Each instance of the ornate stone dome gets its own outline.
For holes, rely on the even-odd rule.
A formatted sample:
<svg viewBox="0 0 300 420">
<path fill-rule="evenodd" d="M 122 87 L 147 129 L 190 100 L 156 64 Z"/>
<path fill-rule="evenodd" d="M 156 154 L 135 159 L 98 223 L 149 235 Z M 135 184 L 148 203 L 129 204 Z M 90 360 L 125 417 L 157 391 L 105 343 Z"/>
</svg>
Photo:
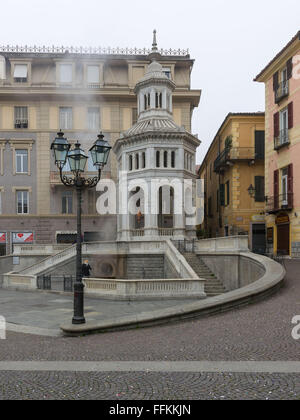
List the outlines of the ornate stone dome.
<svg viewBox="0 0 300 420">
<path fill-rule="evenodd" d="M 132 128 L 125 132 L 123 136 L 127 137 L 148 132 L 155 132 L 153 131 L 162 132 L 185 132 L 184 128 L 176 125 L 173 119 L 169 118 L 155 117 L 144 119 L 137 122 Z"/>
</svg>

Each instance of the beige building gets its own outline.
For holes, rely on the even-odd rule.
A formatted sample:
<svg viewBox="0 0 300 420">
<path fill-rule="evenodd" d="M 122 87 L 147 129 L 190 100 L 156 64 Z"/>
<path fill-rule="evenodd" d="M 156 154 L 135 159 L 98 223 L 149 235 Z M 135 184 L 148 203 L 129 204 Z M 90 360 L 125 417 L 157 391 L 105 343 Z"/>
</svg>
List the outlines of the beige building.
<svg viewBox="0 0 300 420">
<path fill-rule="evenodd" d="M 6 47 L 0 49 L 0 254 L 9 253 L 13 243 L 31 242 L 36 243 L 74 242 L 76 230 L 76 211 L 75 192 L 62 185 L 50 150 L 50 146 L 58 130 L 62 129 L 71 143 L 79 140 L 83 149 L 88 151 L 101 129 L 112 147 L 122 132 L 128 130 L 137 120 L 137 100 L 134 90 L 136 83 L 144 76 L 149 64 L 147 56 L 151 50 L 124 49 L 40 48 Z M 185 127 L 190 132 L 193 109 L 198 106 L 201 92 L 190 88 L 190 79 L 193 63 L 187 51 L 161 50 L 160 62 L 166 75 L 175 82 L 176 88 L 173 94 L 173 116 L 177 125 Z M 116 239 L 116 218 L 111 216 L 99 216 L 96 212 L 96 190 L 84 192 L 82 208 L 83 212 L 83 230 L 86 241 Z M 102 176 L 117 179 L 117 165 L 115 155 L 111 153 L 110 160 Z M 92 172 L 90 162 L 85 170 Z"/>
<path fill-rule="evenodd" d="M 205 196 L 204 203 L 205 218 L 199 233 L 206 237 L 218 237 L 236 235 L 249 235 L 249 247 L 256 252 L 265 252 L 265 220 L 264 165 L 265 117 L 264 113 L 229 113 L 225 119 L 214 139 L 204 159 L 198 172 L 200 178 L 204 180 Z M 248 188 L 253 185 L 253 196 L 249 196 Z"/>
</svg>

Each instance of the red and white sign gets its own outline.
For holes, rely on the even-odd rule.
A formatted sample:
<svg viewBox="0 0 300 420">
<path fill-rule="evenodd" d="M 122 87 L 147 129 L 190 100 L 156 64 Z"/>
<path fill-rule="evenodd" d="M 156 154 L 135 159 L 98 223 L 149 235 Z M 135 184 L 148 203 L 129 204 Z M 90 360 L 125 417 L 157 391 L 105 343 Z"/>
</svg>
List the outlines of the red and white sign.
<svg viewBox="0 0 300 420">
<path fill-rule="evenodd" d="M 13 233 L 13 243 L 32 243 L 34 239 L 34 237 L 33 233 L 23 233 L 19 232 L 21 233 Z"/>
<path fill-rule="evenodd" d="M 4 233 L 0 232 L 0 243 L 6 243 L 6 233 Z"/>
</svg>

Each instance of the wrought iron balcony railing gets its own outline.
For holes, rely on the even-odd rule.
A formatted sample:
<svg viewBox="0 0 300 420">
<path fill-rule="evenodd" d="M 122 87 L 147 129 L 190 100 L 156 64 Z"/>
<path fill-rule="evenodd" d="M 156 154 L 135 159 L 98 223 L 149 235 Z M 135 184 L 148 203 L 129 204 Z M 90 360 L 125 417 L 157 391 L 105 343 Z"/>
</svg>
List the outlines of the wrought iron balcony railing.
<svg viewBox="0 0 300 420">
<path fill-rule="evenodd" d="M 250 148 L 242 147 L 238 148 L 224 149 L 214 162 L 214 171 L 217 172 L 224 170 L 232 163 L 236 161 L 253 161 L 260 158 L 259 157 L 255 152 L 255 148 Z"/>
<path fill-rule="evenodd" d="M 281 100 L 289 95 L 289 85 L 288 80 L 281 82 L 275 92 L 275 103 L 279 103 Z"/>
<path fill-rule="evenodd" d="M 274 149 L 277 150 L 284 146 L 288 145 L 290 143 L 289 136 L 289 131 L 287 127 L 286 129 L 280 130 L 279 135 L 279 136 L 274 138 Z"/>
<path fill-rule="evenodd" d="M 15 129 L 29 128 L 28 127 L 28 119 L 24 119 L 25 118 L 21 119 L 16 119 L 15 122 Z"/>
<path fill-rule="evenodd" d="M 287 193 L 285 194 L 277 195 L 273 197 L 268 197 L 266 203 L 266 211 L 271 214 L 276 213 L 283 210 L 292 210 L 293 208 L 293 193 Z"/>
</svg>

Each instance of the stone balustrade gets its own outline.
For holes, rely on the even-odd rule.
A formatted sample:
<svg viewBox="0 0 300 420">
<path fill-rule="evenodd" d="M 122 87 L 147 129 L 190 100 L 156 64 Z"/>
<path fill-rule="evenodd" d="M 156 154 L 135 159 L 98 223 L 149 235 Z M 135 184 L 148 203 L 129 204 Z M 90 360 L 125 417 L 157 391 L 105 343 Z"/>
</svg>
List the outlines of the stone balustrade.
<svg viewBox="0 0 300 420">
<path fill-rule="evenodd" d="M 249 252 L 248 240 L 248 236 L 228 236 L 230 237 L 218 238 L 214 238 L 196 241 L 194 242 L 195 246 L 194 251 L 197 252 L 204 252 L 208 253 L 213 252 L 213 253 L 218 252 Z"/>
<path fill-rule="evenodd" d="M 85 291 L 86 295 L 96 295 L 99 297 L 107 299 L 124 300 L 136 300 L 159 299 L 159 300 L 184 298 L 191 299 L 203 299 L 207 297 L 204 291 L 205 280 L 195 279 L 161 279 L 149 280 L 139 279 L 135 280 L 121 279 L 112 280 L 88 278 L 90 279 L 83 279 L 86 286 Z"/>
<path fill-rule="evenodd" d="M 70 247 L 69 245 L 65 244 L 59 244 L 39 245 L 14 244 L 14 250 L 13 255 L 19 256 L 28 255 L 51 255 L 56 254 Z"/>
<path fill-rule="evenodd" d="M 3 287 L 9 289 L 22 289 L 22 290 L 26 289 L 30 290 L 35 289 L 37 288 L 36 283 L 36 276 L 30 275 L 25 275 L 12 272 L 8 273 L 3 275 Z"/>
</svg>

